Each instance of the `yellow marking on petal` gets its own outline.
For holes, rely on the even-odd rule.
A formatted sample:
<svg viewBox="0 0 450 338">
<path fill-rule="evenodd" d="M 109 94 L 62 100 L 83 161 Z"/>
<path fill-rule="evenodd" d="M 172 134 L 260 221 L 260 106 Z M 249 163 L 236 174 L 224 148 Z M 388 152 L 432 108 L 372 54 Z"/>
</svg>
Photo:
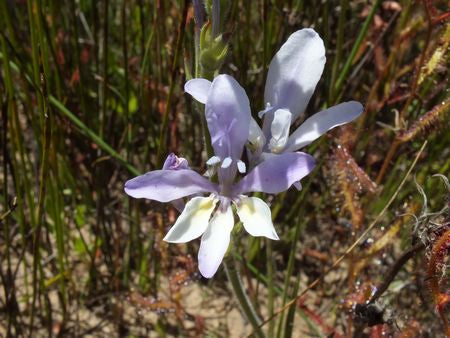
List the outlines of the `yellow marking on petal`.
<svg viewBox="0 0 450 338">
<path fill-rule="evenodd" d="M 209 223 L 210 217 L 218 201 L 219 200 L 211 196 L 209 197 L 194 197 L 187 203 L 183 211 L 177 219 L 175 223 L 164 238 L 165 241 L 173 243 L 183 243 L 196 238 L 203 234 Z"/>
<path fill-rule="evenodd" d="M 271 239 L 277 240 L 279 239 L 274 228 L 272 220 L 270 208 L 264 201 L 256 197 L 247 197 L 241 196 L 240 201 L 237 205 L 237 213 L 245 228 L 248 233 L 254 236 L 264 236 Z"/>
<path fill-rule="evenodd" d="M 200 202 L 197 208 L 192 214 L 192 216 L 193 218 L 202 216 L 202 214 L 207 213 L 211 214 L 211 209 L 214 208 L 216 203 L 215 202 L 213 197 L 210 197 L 206 198 Z"/>
<path fill-rule="evenodd" d="M 246 199 L 241 200 L 241 204 L 239 206 L 239 211 L 242 213 L 247 213 L 251 215 L 251 216 L 255 214 L 256 211 L 255 206 L 252 200 L 248 198 L 244 198 Z"/>
</svg>

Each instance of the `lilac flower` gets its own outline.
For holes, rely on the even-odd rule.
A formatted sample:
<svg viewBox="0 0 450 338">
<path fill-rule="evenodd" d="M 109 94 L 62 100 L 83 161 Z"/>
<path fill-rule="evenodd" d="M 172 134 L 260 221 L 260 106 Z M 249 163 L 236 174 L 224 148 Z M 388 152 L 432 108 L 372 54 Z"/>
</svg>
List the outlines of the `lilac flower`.
<svg viewBox="0 0 450 338">
<path fill-rule="evenodd" d="M 271 61 L 266 82 L 264 97 L 266 108 L 258 114 L 260 118 L 264 116 L 262 131 L 253 119 L 250 124 L 249 142 L 255 162 L 271 157 L 271 154 L 278 154 L 296 151 L 309 144 L 326 132 L 333 128 L 349 122 L 357 118 L 363 112 L 363 107 L 359 102 L 353 101 L 342 103 L 319 112 L 306 119 L 294 132 L 289 135 L 291 125 L 302 116 L 321 76 L 326 61 L 324 44 L 319 35 L 312 29 L 307 28 L 293 33 L 283 45 Z"/>
<path fill-rule="evenodd" d="M 128 195 L 137 198 L 145 198 L 163 202 L 169 202 L 188 196 L 197 195 L 189 200 L 175 223 L 163 240 L 173 243 L 183 243 L 202 236 L 198 257 L 200 273 L 207 278 L 211 278 L 217 270 L 229 246 L 231 231 L 234 225 L 233 205 L 246 231 L 252 236 L 263 236 L 275 240 L 279 239 L 272 223 L 270 208 L 261 198 L 245 196 L 251 192 L 263 192 L 274 194 L 284 191 L 310 173 L 314 166 L 314 161 L 311 156 L 298 152 L 287 153 L 266 161 L 254 167 L 252 171 L 235 183 L 237 172 L 244 173 L 246 168 L 244 163 L 240 160 L 244 146 L 249 136 L 250 112 L 249 102 L 244 90 L 231 76 L 220 75 L 212 82 L 202 79 L 193 79 L 186 83 L 185 90 L 195 98 L 205 104 L 205 113 L 215 155 L 206 162 L 215 169 L 218 175 L 218 183 L 211 181 L 188 168 L 187 163 L 171 154 L 166 161 L 169 170 L 155 170 L 126 182 L 125 190 Z M 207 193 L 206 197 L 198 196 Z"/>
<path fill-rule="evenodd" d="M 163 165 L 162 171 L 163 170 L 172 170 L 189 169 L 188 161 L 184 158 L 178 157 L 175 154 L 171 153 L 166 159 Z"/>
</svg>

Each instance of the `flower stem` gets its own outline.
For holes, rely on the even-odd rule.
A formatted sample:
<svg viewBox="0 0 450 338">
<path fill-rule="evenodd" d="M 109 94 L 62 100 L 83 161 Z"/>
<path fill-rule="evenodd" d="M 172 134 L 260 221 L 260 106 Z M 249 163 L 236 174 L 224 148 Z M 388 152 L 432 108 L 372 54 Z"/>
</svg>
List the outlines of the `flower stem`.
<svg viewBox="0 0 450 338">
<path fill-rule="evenodd" d="M 195 104 L 196 109 L 200 116 L 201 121 L 201 125 L 204 138 L 205 146 L 208 158 L 209 158 L 214 155 L 214 151 L 212 147 L 211 138 L 207 124 L 206 117 L 204 112 L 203 105 L 197 102 L 193 103 Z M 203 70 L 200 72 L 200 76 L 195 75 L 198 77 L 204 78 L 209 80 L 212 81 L 214 77 L 214 74 L 209 74 Z"/>
<path fill-rule="evenodd" d="M 274 289 L 275 291 L 274 282 L 274 270 L 273 251 L 272 244 L 271 240 L 266 240 L 267 267 L 268 281 L 268 304 L 267 308 L 269 316 L 272 316 L 274 312 Z M 268 334 L 270 337 L 274 337 L 275 321 L 270 321 L 268 329 Z"/>
<path fill-rule="evenodd" d="M 241 279 L 237 270 L 237 266 L 235 261 L 232 257 L 227 257 L 223 262 L 228 280 L 229 280 L 233 292 L 240 305 L 242 311 L 245 315 L 253 327 L 254 333 L 257 337 L 266 337 L 260 326 L 263 323 L 257 314 L 246 293 Z"/>
</svg>

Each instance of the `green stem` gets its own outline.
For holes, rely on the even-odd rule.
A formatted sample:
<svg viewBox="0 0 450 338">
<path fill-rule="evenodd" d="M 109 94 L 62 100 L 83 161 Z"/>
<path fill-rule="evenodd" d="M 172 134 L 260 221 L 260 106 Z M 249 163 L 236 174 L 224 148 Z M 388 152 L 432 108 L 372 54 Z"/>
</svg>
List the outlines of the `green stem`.
<svg viewBox="0 0 450 338">
<path fill-rule="evenodd" d="M 203 113 L 202 112 L 203 105 L 195 101 L 194 106 L 200 116 L 202 131 L 203 133 L 205 146 L 208 158 L 209 158 L 214 155 L 214 151 L 212 147 L 211 139 L 207 123 L 205 114 Z M 201 67 L 198 68 L 202 68 L 199 75 L 200 78 L 204 78 L 209 80 L 212 81 L 214 77 L 214 73 L 208 73 Z"/>
<path fill-rule="evenodd" d="M 201 111 L 203 110 L 202 104 L 198 103 L 199 102 L 194 102 L 194 106 L 196 110 L 200 116 L 202 130 L 204 137 L 204 141 L 207 154 L 208 158 L 212 157 L 214 153 L 212 146 L 210 134 L 208 128 L 205 114 Z"/>
<path fill-rule="evenodd" d="M 266 260 L 268 279 L 268 304 L 267 308 L 269 316 L 272 316 L 274 312 L 274 289 L 275 291 L 274 282 L 274 270 L 273 253 L 272 242 L 269 238 L 266 242 L 266 252 L 267 256 Z M 270 321 L 268 329 L 268 337 L 274 337 L 275 321 Z"/>
<path fill-rule="evenodd" d="M 348 58 L 338 78 L 334 89 L 334 93 L 333 97 L 339 96 L 338 95 L 343 86 L 345 78 L 348 73 L 356 55 L 365 37 L 370 24 L 374 16 L 382 1 L 381 0 L 377 0 L 373 6 L 362 27 L 355 42 Z"/>
<path fill-rule="evenodd" d="M 228 279 L 232 288 L 234 294 L 240 305 L 242 310 L 246 316 L 252 326 L 254 330 L 255 335 L 259 337 L 266 337 L 260 326 L 262 322 L 256 312 L 247 296 L 240 277 L 237 271 L 236 263 L 233 258 L 226 258 L 223 262 Z"/>
<path fill-rule="evenodd" d="M 282 300 L 282 307 L 286 304 L 288 298 L 289 292 L 289 287 L 292 275 L 294 270 L 295 260 L 295 255 L 298 241 L 300 237 L 301 231 L 306 223 L 304 215 L 306 211 L 306 208 L 301 208 L 299 207 L 303 200 L 306 194 L 309 190 L 311 183 L 320 170 L 316 170 L 311 173 L 310 177 L 299 196 L 294 205 L 293 210 L 300 210 L 296 215 L 296 217 L 294 237 L 291 242 L 291 245 L 286 274 L 284 282 Z M 289 330 L 288 326 L 292 324 L 289 315 L 284 321 L 284 313 L 282 313 L 279 320 L 277 330 L 277 337 L 284 337 Z M 291 220 L 294 221 L 294 217 L 291 211 L 286 217 L 287 221 Z M 322 164 L 320 162 L 319 166 Z M 288 217 L 291 216 L 292 218 Z"/>
<path fill-rule="evenodd" d="M 297 244 L 299 240 L 301 231 L 305 222 L 303 215 L 305 209 L 303 208 L 298 218 L 296 223 L 294 237 L 291 244 L 290 252 L 288 262 L 286 275 L 284 283 L 282 299 L 282 307 L 286 304 L 288 298 L 289 292 L 289 286 L 293 272 L 294 268 L 296 248 Z M 278 327 L 278 332 L 277 337 L 281 337 L 285 336 L 288 329 L 289 323 L 290 325 L 289 316 L 285 323 L 284 318 L 284 313 L 282 313 L 279 320 Z M 295 288 L 298 289 L 298 284 Z"/>
<path fill-rule="evenodd" d="M 117 160 L 133 174 L 137 176 L 141 174 L 139 170 L 135 168 L 132 164 L 128 162 L 116 151 L 110 146 L 97 134 L 85 124 L 72 112 L 60 101 L 55 97 L 49 94 L 48 99 L 49 103 L 53 105 L 62 115 L 70 119 L 80 130 L 83 134 L 91 139 L 95 143 L 103 150 L 111 156 Z M 25 78 L 39 93 L 41 92 L 39 88 L 33 79 L 26 74 L 22 74 Z M 9 61 L 10 68 L 18 73 L 22 73 L 16 64 L 11 61 Z M 0 52 L 0 58 L 5 60 L 5 55 Z"/>
<path fill-rule="evenodd" d="M 100 93 L 99 98 L 99 103 L 101 108 L 99 118 L 99 134 L 102 139 L 104 136 L 105 127 L 107 111 L 108 80 L 108 30 L 109 26 L 108 21 L 109 0 L 103 0 L 103 13 L 104 17 L 103 28 L 103 48 L 102 46 L 103 68 L 102 72 L 103 74 L 103 79 Z"/>
<path fill-rule="evenodd" d="M 338 68 L 341 61 L 342 55 L 342 51 L 344 43 L 344 32 L 346 20 L 346 13 L 348 5 L 348 0 L 341 0 L 340 5 L 341 8 L 339 17 L 337 38 L 336 53 L 333 63 L 331 77 L 331 84 L 329 92 L 329 104 L 332 104 L 334 100 L 335 88 L 333 85 L 335 82 L 336 77 Z"/>
</svg>

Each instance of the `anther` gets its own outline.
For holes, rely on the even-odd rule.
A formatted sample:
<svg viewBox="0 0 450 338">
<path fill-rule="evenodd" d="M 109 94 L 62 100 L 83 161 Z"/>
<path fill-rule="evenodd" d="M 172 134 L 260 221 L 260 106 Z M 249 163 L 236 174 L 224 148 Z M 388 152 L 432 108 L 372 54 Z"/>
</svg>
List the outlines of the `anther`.
<svg viewBox="0 0 450 338">
<path fill-rule="evenodd" d="M 221 159 L 217 156 L 212 156 L 211 158 L 206 161 L 206 164 L 210 166 L 213 166 L 221 162 Z"/>
<path fill-rule="evenodd" d="M 244 174 L 246 171 L 246 166 L 244 162 L 240 160 L 237 163 L 237 167 L 239 172 L 242 174 Z"/>
<path fill-rule="evenodd" d="M 231 164 L 232 163 L 232 159 L 230 157 L 226 157 L 222 162 L 221 168 L 222 167 L 224 169 L 228 168 Z"/>
</svg>

